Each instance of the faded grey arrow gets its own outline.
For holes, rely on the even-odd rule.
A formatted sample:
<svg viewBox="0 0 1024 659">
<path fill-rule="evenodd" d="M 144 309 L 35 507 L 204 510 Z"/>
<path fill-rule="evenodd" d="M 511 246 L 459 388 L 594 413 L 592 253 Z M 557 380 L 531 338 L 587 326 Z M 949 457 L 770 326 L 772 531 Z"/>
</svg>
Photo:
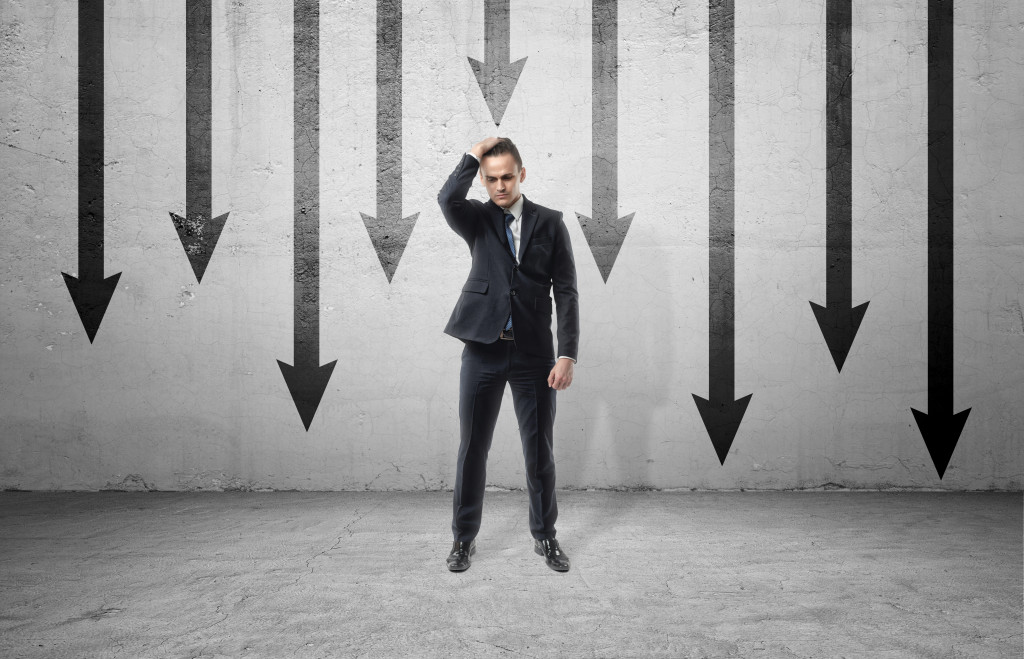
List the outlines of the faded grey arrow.
<svg viewBox="0 0 1024 659">
<path fill-rule="evenodd" d="M 577 213 L 577 217 L 589 246 L 604 280 L 606 283 L 634 216 L 634 212 L 622 217 L 618 217 L 618 158 L 617 83 L 618 79 L 617 0 L 594 0 L 592 7 L 592 204 L 593 218 Z"/>
<path fill-rule="evenodd" d="M 212 208 L 212 0 L 188 0 L 186 7 L 186 200 L 184 217 L 171 212 L 171 218 L 198 282 L 202 279 L 228 217 L 228 212 L 213 218 Z"/>
<path fill-rule="evenodd" d="M 483 63 L 471 57 L 468 58 L 496 126 L 500 124 L 527 58 L 510 63 L 510 0 L 485 0 L 485 55 Z"/>
<path fill-rule="evenodd" d="M 377 0 L 377 104 L 376 217 L 364 213 L 360 213 L 387 279 L 391 282 L 418 217 L 418 213 L 402 218 L 402 0 Z"/>
</svg>

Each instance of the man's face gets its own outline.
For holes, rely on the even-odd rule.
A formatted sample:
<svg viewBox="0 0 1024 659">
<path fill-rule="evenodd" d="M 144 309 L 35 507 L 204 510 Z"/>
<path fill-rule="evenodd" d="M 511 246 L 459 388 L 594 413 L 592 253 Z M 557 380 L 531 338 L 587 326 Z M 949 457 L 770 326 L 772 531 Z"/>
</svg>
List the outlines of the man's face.
<svg viewBox="0 0 1024 659">
<path fill-rule="evenodd" d="M 509 208 L 520 196 L 520 183 L 525 180 L 526 168 L 519 168 L 510 152 L 483 158 L 480 167 L 480 175 L 481 181 L 487 190 L 490 198 L 494 203 L 503 208 Z"/>
</svg>

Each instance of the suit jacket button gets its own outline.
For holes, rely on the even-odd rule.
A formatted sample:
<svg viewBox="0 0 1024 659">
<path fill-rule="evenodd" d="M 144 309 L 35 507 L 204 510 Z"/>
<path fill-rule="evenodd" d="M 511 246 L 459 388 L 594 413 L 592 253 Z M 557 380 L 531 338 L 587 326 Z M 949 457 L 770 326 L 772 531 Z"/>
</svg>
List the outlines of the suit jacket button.
<svg viewBox="0 0 1024 659">
<path fill-rule="evenodd" d="M 510 291 L 510 295 L 512 296 L 516 296 L 517 294 L 517 293 L 516 289 L 511 289 Z"/>
</svg>

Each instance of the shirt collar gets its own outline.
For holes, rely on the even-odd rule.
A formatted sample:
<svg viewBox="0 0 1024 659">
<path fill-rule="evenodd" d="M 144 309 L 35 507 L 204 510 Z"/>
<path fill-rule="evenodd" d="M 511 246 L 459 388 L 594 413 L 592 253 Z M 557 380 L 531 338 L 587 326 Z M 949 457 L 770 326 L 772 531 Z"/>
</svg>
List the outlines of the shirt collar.
<svg viewBox="0 0 1024 659">
<path fill-rule="evenodd" d="M 512 214 L 516 220 L 520 219 L 522 215 L 524 201 L 524 197 L 521 193 L 516 201 L 512 206 L 506 209 L 502 209 L 504 213 L 508 214 Z"/>
</svg>

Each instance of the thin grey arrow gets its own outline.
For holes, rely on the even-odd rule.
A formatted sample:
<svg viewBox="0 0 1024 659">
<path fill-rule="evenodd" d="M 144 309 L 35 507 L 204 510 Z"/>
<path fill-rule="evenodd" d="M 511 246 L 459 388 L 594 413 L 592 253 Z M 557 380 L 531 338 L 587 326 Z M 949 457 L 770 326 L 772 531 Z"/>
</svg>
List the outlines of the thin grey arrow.
<svg viewBox="0 0 1024 659">
<path fill-rule="evenodd" d="M 78 277 L 62 273 L 68 289 L 90 341 L 93 342 L 113 294 L 121 273 L 104 278 L 104 37 L 104 0 L 80 0 L 78 4 L 78 243 Z"/>
<path fill-rule="evenodd" d="M 391 282 L 418 217 L 418 212 L 403 218 L 402 211 L 402 0 L 377 0 L 377 104 L 376 217 L 364 213 L 360 214 L 388 280 Z"/>
<path fill-rule="evenodd" d="M 187 0 L 186 7 L 186 200 L 184 217 L 171 212 L 171 218 L 198 282 L 202 279 L 227 220 L 228 212 L 213 218 L 212 203 L 212 0 Z"/>
<path fill-rule="evenodd" d="M 320 292 L 319 265 L 319 5 L 319 0 L 294 0 L 294 298 L 294 367 L 278 360 L 283 375 L 304 426 L 308 431 L 337 361 L 320 366 L 319 306 Z"/>
<path fill-rule="evenodd" d="M 912 411 L 938 474 L 942 479 L 972 408 L 954 414 L 954 109 L 954 0 L 929 0 L 928 7 L 928 198 L 928 412 Z"/>
<path fill-rule="evenodd" d="M 709 210 L 709 399 L 693 396 L 721 464 L 725 461 L 752 394 L 735 400 L 735 277 L 734 238 L 735 220 L 734 207 L 735 185 L 734 134 L 735 130 L 734 93 L 734 0 L 710 0 L 709 7 Z"/>
<path fill-rule="evenodd" d="M 592 205 L 593 218 L 577 213 L 580 225 L 603 278 L 606 283 L 634 216 L 634 212 L 622 217 L 618 217 L 618 75 L 617 0 L 593 0 L 592 11 Z"/>
<path fill-rule="evenodd" d="M 867 308 L 866 302 L 856 307 L 852 306 L 852 40 L 852 0 L 827 0 L 826 7 L 826 307 L 810 302 L 837 369 L 841 371 Z"/>
<path fill-rule="evenodd" d="M 492 116 L 494 123 L 499 126 L 527 59 L 510 62 L 510 0 L 485 0 L 485 54 L 483 63 L 471 57 L 468 59 Z"/>
</svg>

